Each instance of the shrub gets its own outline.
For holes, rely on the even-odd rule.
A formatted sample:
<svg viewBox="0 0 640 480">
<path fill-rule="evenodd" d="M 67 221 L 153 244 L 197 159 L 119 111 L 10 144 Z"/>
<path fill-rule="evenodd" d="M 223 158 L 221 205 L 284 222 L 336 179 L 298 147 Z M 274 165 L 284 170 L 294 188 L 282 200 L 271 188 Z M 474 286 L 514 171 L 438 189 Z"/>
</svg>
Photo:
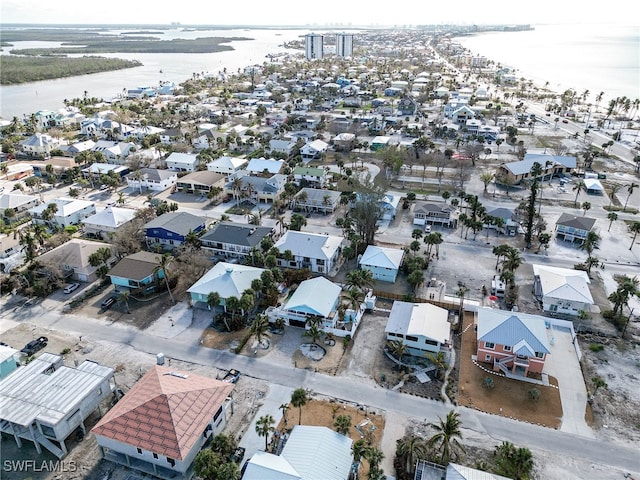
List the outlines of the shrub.
<svg viewBox="0 0 640 480">
<path fill-rule="evenodd" d="M 591 343 L 589 346 L 589 349 L 593 352 L 599 352 L 603 350 L 604 349 L 604 345 L 595 343 Z"/>
<path fill-rule="evenodd" d="M 488 376 L 483 380 L 483 384 L 482 385 L 484 388 L 493 389 L 495 385 L 494 383 L 494 379 L 490 376 Z"/>
<path fill-rule="evenodd" d="M 535 401 L 536 401 L 539 399 L 540 395 L 539 389 L 533 388 L 529 391 L 530 398 Z"/>
<path fill-rule="evenodd" d="M 65 355 L 70 353 L 71 351 L 71 349 L 67 347 L 68 348 L 64 348 L 61 352 L 61 355 Z"/>
</svg>

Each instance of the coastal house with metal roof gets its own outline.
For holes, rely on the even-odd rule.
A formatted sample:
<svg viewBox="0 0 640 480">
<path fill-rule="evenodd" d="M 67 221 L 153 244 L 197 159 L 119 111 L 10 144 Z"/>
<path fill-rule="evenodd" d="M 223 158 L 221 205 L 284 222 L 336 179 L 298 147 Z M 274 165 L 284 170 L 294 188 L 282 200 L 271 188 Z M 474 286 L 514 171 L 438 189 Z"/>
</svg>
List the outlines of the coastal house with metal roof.
<svg viewBox="0 0 640 480">
<path fill-rule="evenodd" d="M 96 425 L 92 430 L 104 459 L 165 480 L 184 479 L 189 480 L 194 476 L 193 465 L 195 458 L 209 438 L 222 432 L 232 412 L 231 392 L 234 388 L 234 384 L 187 372 L 181 372 L 168 367 L 155 365 L 134 385 Z"/>
<path fill-rule="evenodd" d="M 415 303 L 399 301 L 394 301 L 385 329 L 386 338 L 390 341 L 400 340 L 406 347 L 407 353 L 418 356 L 422 356 L 427 352 L 436 353 L 447 349 L 451 344 L 451 325 L 448 319 L 448 310 L 429 303 Z"/>
<path fill-rule="evenodd" d="M 279 197 L 284 190 L 284 186 L 287 181 L 287 176 L 282 174 L 275 174 L 269 177 L 248 175 L 242 175 L 247 172 L 241 171 L 236 174 L 241 180 L 239 192 L 234 187 L 235 176 L 230 177 L 231 181 L 227 182 L 224 188 L 225 194 L 235 196 L 240 193 L 243 198 L 255 205 L 261 202 L 272 202 Z"/>
<path fill-rule="evenodd" d="M 336 236 L 288 230 L 274 245 L 279 251 L 280 255 L 277 260 L 278 267 L 300 269 L 304 268 L 316 273 L 329 274 L 338 260 L 344 238 L 340 236 Z M 288 250 L 292 255 L 291 259 L 284 258 L 282 254 Z"/>
<path fill-rule="evenodd" d="M 59 141 L 48 134 L 44 133 L 36 133 L 20 143 L 20 150 L 26 155 L 30 157 L 45 158 L 49 157 L 52 150 L 56 149 L 59 145 Z"/>
<path fill-rule="evenodd" d="M 541 179 L 543 180 L 558 176 L 569 175 L 576 167 L 577 162 L 576 157 L 545 154 L 526 154 L 523 160 L 515 162 L 503 163 L 498 167 L 496 177 L 498 183 L 518 184 L 531 178 L 531 170 L 536 162 L 540 164 L 542 171 Z"/>
<path fill-rule="evenodd" d="M 185 212 L 167 212 L 143 225 L 145 232 L 145 239 L 146 243 L 149 248 L 160 248 L 166 250 L 171 250 L 184 242 L 188 234 L 192 232 L 196 234 L 205 229 L 206 223 L 204 218 Z"/>
<path fill-rule="evenodd" d="M 85 235 L 107 241 L 125 225 L 133 220 L 136 214 L 136 210 L 128 208 L 114 207 L 107 207 L 107 208 L 87 218 L 83 221 L 84 231 Z"/>
<path fill-rule="evenodd" d="M 48 264 L 60 269 L 65 278 L 71 279 L 82 282 L 92 282 L 98 279 L 97 271 L 99 267 L 90 265 L 89 257 L 102 248 L 106 248 L 112 251 L 112 256 L 106 261 L 108 267 L 116 263 L 116 259 L 112 246 L 106 243 L 76 238 L 72 238 L 71 240 L 45 253 L 39 255 L 38 259 L 41 264 L 48 265 Z"/>
<path fill-rule="evenodd" d="M 361 269 L 370 271 L 374 279 L 393 283 L 396 279 L 404 257 L 404 250 L 400 249 L 369 245 L 359 260 L 359 265 Z"/>
<path fill-rule="evenodd" d="M 195 171 L 198 164 L 197 154 L 182 153 L 180 152 L 173 152 L 167 157 L 166 162 L 167 168 L 173 170 L 181 172 L 191 172 Z"/>
<path fill-rule="evenodd" d="M 72 225 L 77 225 L 86 218 L 96 213 L 95 204 L 91 201 L 69 198 L 56 198 L 46 203 L 42 203 L 34 207 L 29 210 L 33 222 L 44 225 L 51 228 L 58 228 L 62 229 Z M 52 211 L 47 207 L 51 204 L 56 204 L 55 210 Z"/>
<path fill-rule="evenodd" d="M 184 193 L 207 195 L 214 189 L 223 189 L 225 182 L 225 177 L 223 174 L 212 171 L 204 170 L 206 171 L 194 171 L 182 177 L 180 177 L 176 183 L 176 188 L 180 191 Z"/>
<path fill-rule="evenodd" d="M 296 425 L 289 435 L 280 455 L 259 451 L 254 454 L 248 462 L 242 480 L 269 480 L 273 479 L 286 480 L 348 480 L 352 472 L 353 464 L 352 446 L 353 440 L 326 427 L 318 426 Z"/>
<path fill-rule="evenodd" d="M 207 163 L 207 170 L 222 174 L 227 176 L 233 174 L 241 169 L 247 165 L 248 160 L 244 158 L 225 156 L 223 156 Z"/>
<path fill-rule="evenodd" d="M 476 357 L 478 362 L 491 364 L 494 371 L 504 373 L 511 378 L 526 377 L 530 373 L 542 373 L 547 355 L 551 352 L 547 336 L 545 318 L 541 316 L 482 307 L 477 310 L 475 322 L 477 327 L 477 346 Z"/>
<path fill-rule="evenodd" d="M 311 188 L 305 187 L 300 190 L 294 197 L 291 203 L 292 208 L 297 211 L 301 210 L 307 212 L 321 212 L 325 214 L 334 212 L 339 205 L 342 192 L 333 190 Z"/>
<path fill-rule="evenodd" d="M 125 178 L 128 186 L 142 193 L 143 189 L 148 191 L 161 192 L 175 185 L 178 179 L 177 172 L 170 170 L 164 170 L 153 168 L 142 168 L 127 174 Z"/>
<path fill-rule="evenodd" d="M 228 222 L 220 222 L 200 237 L 202 244 L 202 248 L 209 251 L 218 258 L 245 258 L 251 255 L 252 250 L 260 250 L 260 244 L 264 238 L 272 238 L 275 234 L 275 228 L 253 225 Z"/>
<path fill-rule="evenodd" d="M 87 434 L 85 420 L 100 407 L 102 401 L 111 396 L 115 389 L 114 370 L 90 360 L 86 360 L 76 367 L 65 366 L 61 356 L 45 352 L 23 367 L 19 368 L 8 376 L 0 381 L 0 432 L 13 438 L 19 447 L 23 447 L 23 441 L 27 440 L 33 443 L 38 454 L 43 454 L 43 447 L 59 458 L 63 458 L 68 452 L 65 440 L 78 429 Z"/>
<path fill-rule="evenodd" d="M 596 219 L 583 216 L 579 216 L 565 212 L 563 212 L 557 221 L 555 227 L 556 237 L 565 241 L 583 243 L 589 232 L 592 231 L 596 221 Z"/>
<path fill-rule="evenodd" d="M 284 167 L 285 161 L 281 159 L 278 160 L 274 159 L 267 159 L 262 157 L 260 158 L 252 158 L 249 162 L 245 168 L 245 170 L 251 174 L 258 175 L 274 175 L 280 173 Z"/>
<path fill-rule="evenodd" d="M 589 288 L 590 280 L 587 272 L 580 270 L 560 268 L 545 265 L 533 264 L 534 286 L 534 294 L 541 303 L 543 311 L 565 314 L 576 316 L 582 311 L 589 312 L 594 304 L 594 301 Z"/>
<path fill-rule="evenodd" d="M 40 201 L 38 197 L 33 195 L 26 195 L 12 192 L 10 193 L 6 193 L 0 194 L 0 215 L 5 216 L 6 209 L 11 209 L 13 212 L 13 219 L 22 217 L 27 214 L 30 209 L 39 205 Z"/>
<path fill-rule="evenodd" d="M 253 280 L 260 279 L 265 269 L 244 265 L 223 262 L 219 262 L 191 286 L 187 291 L 190 295 L 192 303 L 195 306 L 206 308 L 211 308 L 207 303 L 209 293 L 216 292 L 220 295 L 220 305 L 226 309 L 226 300 L 232 297 L 239 299 L 246 290 L 251 289 Z"/>
<path fill-rule="evenodd" d="M 300 152 L 303 162 L 307 163 L 313 160 L 322 158 L 322 156 L 327 150 L 330 145 L 322 140 L 317 139 L 306 143 L 302 148 L 301 146 Z"/>
<path fill-rule="evenodd" d="M 6 377 L 13 372 L 18 368 L 19 362 L 20 352 L 16 349 L 4 344 L 0 344 L 0 380 Z"/>
</svg>

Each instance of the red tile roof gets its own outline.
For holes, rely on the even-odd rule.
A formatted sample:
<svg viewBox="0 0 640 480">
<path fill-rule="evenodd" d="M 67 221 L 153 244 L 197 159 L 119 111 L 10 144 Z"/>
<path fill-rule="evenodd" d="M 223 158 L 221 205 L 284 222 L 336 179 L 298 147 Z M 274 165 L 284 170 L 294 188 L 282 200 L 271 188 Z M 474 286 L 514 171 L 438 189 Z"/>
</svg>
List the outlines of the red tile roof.
<svg viewBox="0 0 640 480">
<path fill-rule="evenodd" d="M 190 373 L 176 371 L 170 368 L 156 365 L 145 374 L 134 386 L 97 424 L 92 431 L 96 434 L 177 460 L 183 460 L 193 447 L 197 439 L 202 436 L 207 425 L 233 389 L 233 384 Z"/>
</svg>

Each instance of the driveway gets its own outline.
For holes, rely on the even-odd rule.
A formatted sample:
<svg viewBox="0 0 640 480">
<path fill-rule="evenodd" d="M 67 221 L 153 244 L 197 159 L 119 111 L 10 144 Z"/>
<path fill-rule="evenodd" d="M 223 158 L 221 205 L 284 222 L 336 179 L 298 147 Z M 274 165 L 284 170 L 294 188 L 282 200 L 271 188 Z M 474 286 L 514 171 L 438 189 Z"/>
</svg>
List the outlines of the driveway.
<svg viewBox="0 0 640 480">
<path fill-rule="evenodd" d="M 570 329 L 553 326 L 547 332 L 551 349 L 551 353 L 545 364 L 544 372 L 556 378 L 558 381 L 563 412 L 561 431 L 589 438 L 596 439 L 592 429 L 586 424 L 585 415 L 587 400 L 587 393 L 580 365 L 573 345 Z"/>
</svg>

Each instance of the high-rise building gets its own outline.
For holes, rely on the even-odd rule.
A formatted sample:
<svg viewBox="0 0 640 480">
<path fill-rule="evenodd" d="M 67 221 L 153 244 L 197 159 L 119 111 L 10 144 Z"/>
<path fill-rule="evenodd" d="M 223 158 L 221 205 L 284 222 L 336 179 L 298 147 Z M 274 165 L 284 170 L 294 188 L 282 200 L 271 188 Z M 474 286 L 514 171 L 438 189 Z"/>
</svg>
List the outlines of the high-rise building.
<svg viewBox="0 0 640 480">
<path fill-rule="evenodd" d="M 318 34 L 306 34 L 305 37 L 305 52 L 307 60 L 316 59 L 323 59 L 323 46 L 324 48 L 323 36 Z"/>
<path fill-rule="evenodd" d="M 340 33 L 336 35 L 336 55 L 339 57 L 351 57 L 353 54 L 353 34 Z"/>
</svg>

